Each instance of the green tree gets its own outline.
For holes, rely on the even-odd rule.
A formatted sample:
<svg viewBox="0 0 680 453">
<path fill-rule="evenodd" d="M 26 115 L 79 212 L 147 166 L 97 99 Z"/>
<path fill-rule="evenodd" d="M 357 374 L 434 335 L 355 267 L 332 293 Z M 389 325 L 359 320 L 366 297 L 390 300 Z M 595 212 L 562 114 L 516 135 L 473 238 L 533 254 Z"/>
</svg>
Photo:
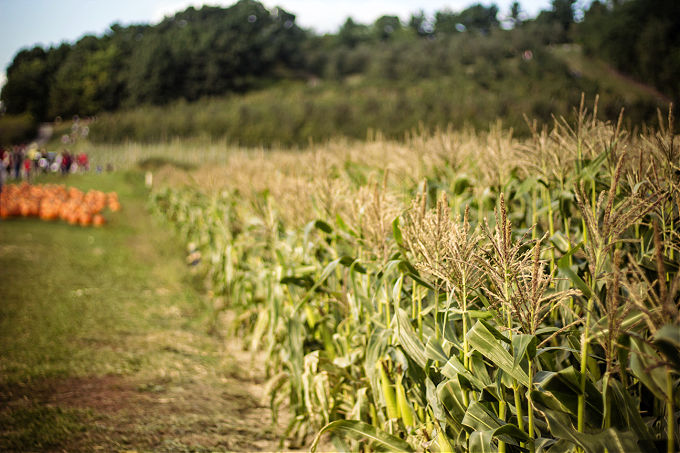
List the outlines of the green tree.
<svg viewBox="0 0 680 453">
<path fill-rule="evenodd" d="M 342 45 L 352 48 L 356 47 L 359 43 L 367 41 L 369 34 L 368 29 L 365 25 L 357 23 L 349 16 L 339 30 L 338 35 L 338 42 Z"/>
<path fill-rule="evenodd" d="M 22 50 L 15 57 L 7 72 L 7 82 L 3 88 L 0 97 L 8 114 L 17 114 L 28 112 L 36 119 L 46 118 L 48 91 L 48 86 L 46 82 L 49 76 L 46 51 L 41 47 L 37 46 L 29 50 Z"/>
<path fill-rule="evenodd" d="M 435 12 L 435 19 L 434 30 L 437 35 L 452 34 L 458 32 L 457 26 L 459 23 L 459 19 L 458 15 L 449 9 L 446 9 Z"/>
<path fill-rule="evenodd" d="M 415 13 L 411 14 L 408 25 L 408 28 L 415 32 L 418 36 L 423 37 L 427 37 L 431 36 L 434 30 L 434 26 L 430 20 L 426 16 L 422 9 Z"/>
<path fill-rule="evenodd" d="M 76 43 L 56 72 L 50 88 L 49 105 L 49 116 L 80 114 L 88 115 L 118 107 L 118 98 L 119 88 L 117 84 L 116 75 L 120 62 L 118 49 L 111 42 L 110 38 L 99 39 L 93 36 L 86 36 Z"/>
<path fill-rule="evenodd" d="M 571 27 L 574 22 L 574 5 L 577 0 L 552 0 L 552 13 L 555 21 L 557 21 L 562 27 L 564 32 L 567 33 Z"/>
<path fill-rule="evenodd" d="M 374 32 L 380 41 L 384 41 L 388 40 L 396 33 L 400 31 L 402 27 L 399 18 L 396 16 L 383 15 L 374 22 L 373 26 Z"/>
<path fill-rule="evenodd" d="M 510 13 L 510 18 L 512 22 L 514 28 L 518 27 L 522 23 L 521 14 L 521 7 L 519 2 L 518 1 L 514 1 L 511 6 Z"/>
<path fill-rule="evenodd" d="M 489 33 L 491 29 L 499 26 L 499 22 L 497 18 L 498 11 L 498 7 L 494 4 L 487 7 L 479 3 L 471 6 L 461 12 L 458 16 L 458 21 L 468 30 L 476 30 L 485 33 Z"/>
</svg>

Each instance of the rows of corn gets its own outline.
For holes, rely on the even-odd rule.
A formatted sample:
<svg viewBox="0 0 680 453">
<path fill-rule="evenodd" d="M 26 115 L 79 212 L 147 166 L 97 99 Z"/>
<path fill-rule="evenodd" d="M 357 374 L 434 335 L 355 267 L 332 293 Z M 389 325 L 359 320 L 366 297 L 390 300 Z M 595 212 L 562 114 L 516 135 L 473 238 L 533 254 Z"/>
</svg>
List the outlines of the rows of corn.
<svg viewBox="0 0 680 453">
<path fill-rule="evenodd" d="M 416 134 L 399 145 L 380 140 L 345 148 L 340 144 L 315 151 L 235 154 L 226 167 L 199 169 L 188 186 L 154 190 L 151 205 L 174 225 L 205 272 L 218 308 L 225 307 L 237 313 L 236 329 L 252 349 L 266 350 L 269 400 L 275 415 L 282 406 L 293 414 L 286 433 L 290 445 L 316 444 L 327 435 L 336 450 L 556 452 L 565 451 L 602 452 L 677 451 L 680 365 L 680 282 L 679 265 L 680 147 L 673 131 L 673 115 L 660 118 L 658 129 L 632 134 L 618 124 L 602 122 L 581 104 L 571 120 L 559 119 L 549 128 L 537 128 L 529 140 L 518 140 L 499 126 L 484 134 L 444 131 L 428 136 Z"/>
</svg>

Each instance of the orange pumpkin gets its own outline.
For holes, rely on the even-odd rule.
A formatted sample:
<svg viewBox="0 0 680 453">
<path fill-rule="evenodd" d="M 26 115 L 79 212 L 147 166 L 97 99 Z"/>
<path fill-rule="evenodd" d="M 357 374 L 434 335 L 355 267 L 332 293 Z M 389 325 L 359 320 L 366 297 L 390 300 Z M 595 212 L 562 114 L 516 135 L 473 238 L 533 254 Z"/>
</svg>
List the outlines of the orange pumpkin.
<svg viewBox="0 0 680 453">
<path fill-rule="evenodd" d="M 95 227 L 99 227 L 103 226 L 106 222 L 105 218 L 103 216 L 99 214 L 95 214 L 92 218 L 92 223 Z"/>
</svg>

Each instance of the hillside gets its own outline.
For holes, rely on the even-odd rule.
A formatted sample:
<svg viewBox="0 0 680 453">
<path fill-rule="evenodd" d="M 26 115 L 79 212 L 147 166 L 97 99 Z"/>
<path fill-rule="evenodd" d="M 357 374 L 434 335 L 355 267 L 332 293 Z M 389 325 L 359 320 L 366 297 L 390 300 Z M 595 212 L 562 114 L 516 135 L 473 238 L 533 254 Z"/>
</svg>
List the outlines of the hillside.
<svg viewBox="0 0 680 453">
<path fill-rule="evenodd" d="M 549 123 L 553 116 L 567 115 L 583 94 L 590 100 L 600 95 L 600 109 L 606 119 L 615 119 L 624 106 L 631 124 L 655 122 L 657 107 L 665 109 L 676 91 L 666 74 L 676 72 L 671 57 L 677 48 L 673 36 L 655 35 L 662 57 L 652 68 L 639 52 L 634 54 L 636 71 L 612 60 L 612 48 L 604 45 L 622 29 L 610 24 L 601 32 L 594 26 L 611 19 L 623 27 L 634 9 L 617 7 L 610 11 L 595 1 L 578 23 L 573 1 L 554 0 L 550 9 L 529 20 L 521 20 L 517 10 L 502 14 L 495 5 L 475 4 L 457 13 L 444 8 L 430 17 L 414 12 L 407 24 L 395 16 L 384 15 L 371 24 L 360 24 L 348 19 L 336 34 L 318 35 L 295 24 L 295 15 L 279 8 L 269 9 L 255 0 L 241 0 L 227 8 L 208 6 L 189 8 L 155 25 L 112 25 L 107 33 L 46 49 L 39 46 L 19 52 L 8 70 L 8 80 L 0 95 L 6 108 L 0 141 L 5 144 L 26 139 L 38 121 L 52 121 L 56 118 L 99 115 L 101 127 L 94 126 L 94 141 L 152 141 L 201 136 L 249 145 L 299 145 L 336 136 L 363 138 L 371 131 L 379 131 L 389 137 L 400 137 L 418 127 L 429 130 L 470 126 L 481 129 L 498 120 L 522 135 L 528 133 L 524 115 Z M 642 30 L 650 29 L 666 7 L 657 1 L 640 18 Z M 642 37 L 631 45 L 637 48 L 646 42 Z M 659 93 L 643 87 L 648 81 Z M 666 75 L 644 78 L 646 73 Z"/>
<path fill-rule="evenodd" d="M 205 99 L 195 102 L 178 101 L 165 106 L 147 106 L 99 115 L 91 128 L 91 140 L 98 143 L 112 143 L 130 141 L 149 143 L 177 138 L 199 138 L 224 141 L 245 146 L 301 146 L 338 137 L 345 137 L 362 140 L 377 133 L 387 138 L 402 139 L 409 133 L 470 127 L 479 130 L 486 129 L 500 119 L 504 128 L 512 128 L 516 135 L 527 136 L 530 132 L 526 117 L 545 125 L 551 123 L 553 115 L 570 117 L 583 94 L 590 105 L 598 95 L 600 118 L 615 121 L 624 107 L 626 125 L 656 124 L 656 109 L 667 110 L 668 100 L 651 88 L 619 75 L 604 62 L 583 55 L 576 45 L 560 45 L 534 51 L 530 59 L 510 52 L 498 58 L 504 51 L 487 46 L 488 57 L 479 56 L 468 61 L 464 55 L 449 74 L 423 78 L 413 77 L 407 80 L 394 80 L 358 74 L 339 80 L 316 80 L 312 82 L 289 82 L 245 93 Z M 493 58 L 496 66 L 487 64 Z"/>
</svg>

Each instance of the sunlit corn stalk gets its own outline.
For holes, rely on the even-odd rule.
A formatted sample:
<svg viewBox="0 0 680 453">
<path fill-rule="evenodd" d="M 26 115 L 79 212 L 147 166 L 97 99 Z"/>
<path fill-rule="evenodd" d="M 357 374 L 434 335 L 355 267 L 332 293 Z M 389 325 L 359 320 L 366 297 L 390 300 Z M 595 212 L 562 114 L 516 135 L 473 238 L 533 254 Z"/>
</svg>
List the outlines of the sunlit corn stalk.
<svg viewBox="0 0 680 453">
<path fill-rule="evenodd" d="M 582 184 L 579 190 L 575 191 L 576 200 L 590 237 L 585 249 L 590 276 L 590 292 L 584 314 L 585 320 L 581 337 L 581 353 L 579 393 L 577 415 L 577 426 L 578 432 L 584 432 L 585 424 L 585 389 L 587 376 L 591 321 L 598 296 L 597 285 L 600 278 L 604 264 L 608 258 L 611 249 L 628 227 L 652 210 L 656 205 L 662 201 L 663 197 L 656 195 L 646 199 L 635 197 L 628 197 L 616 205 L 615 200 L 624 157 L 621 156 L 616 166 L 607 194 L 603 191 L 594 204 L 586 198 Z"/>
<path fill-rule="evenodd" d="M 501 325 L 507 326 L 509 339 L 512 340 L 512 331 L 513 327 L 511 306 L 512 302 L 511 285 L 516 276 L 522 273 L 528 262 L 526 252 L 521 251 L 526 242 L 527 233 L 518 241 L 512 241 L 512 226 L 508 218 L 503 194 L 500 193 L 500 210 L 495 211 L 496 223 L 493 234 L 487 223 L 484 224 L 484 232 L 491 246 L 491 251 L 487 255 L 488 260 L 480 260 L 480 265 L 484 270 L 492 285 L 495 290 L 487 290 L 502 319 Z M 513 378 L 513 389 L 519 429 L 524 432 L 524 425 L 519 384 Z M 504 421 L 506 417 L 506 402 L 502 397 L 499 403 L 499 418 Z M 505 443 L 499 440 L 499 451 L 505 451 Z"/>
</svg>

